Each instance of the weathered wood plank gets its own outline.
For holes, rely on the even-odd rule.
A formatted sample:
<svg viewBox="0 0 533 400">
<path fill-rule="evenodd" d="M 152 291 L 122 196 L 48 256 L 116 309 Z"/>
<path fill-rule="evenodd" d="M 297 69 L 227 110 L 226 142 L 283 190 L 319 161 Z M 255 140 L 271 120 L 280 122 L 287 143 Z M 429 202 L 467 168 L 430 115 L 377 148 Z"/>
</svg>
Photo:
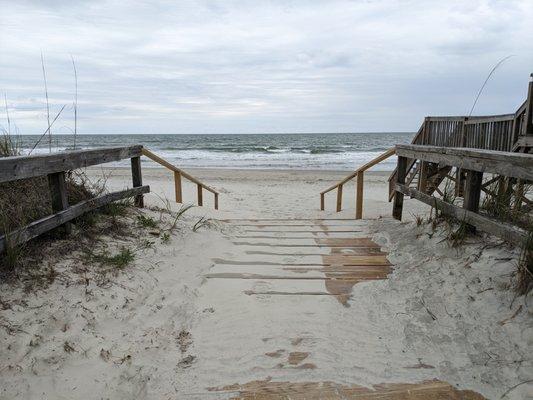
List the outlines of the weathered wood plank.
<svg viewBox="0 0 533 400">
<path fill-rule="evenodd" d="M 111 202 L 150 192 L 149 186 L 143 186 L 108 194 L 92 199 L 84 201 L 70 207 L 65 210 L 61 211 L 33 222 L 26 226 L 16 230 L 6 235 L 0 236 L 0 254 L 4 251 L 8 242 L 11 247 L 28 241 L 36 237 L 78 217 L 87 212 L 93 210 Z"/>
<path fill-rule="evenodd" d="M 201 184 L 197 184 L 197 198 L 198 206 L 203 206 L 203 195 L 202 186 Z"/>
<path fill-rule="evenodd" d="M 64 210 L 68 208 L 68 196 L 66 187 L 66 183 L 65 172 L 59 172 L 57 173 L 49 174 L 48 179 L 50 191 L 52 211 L 55 213 Z M 69 223 L 66 223 L 63 227 L 66 234 L 69 234 L 71 231 L 71 227 Z"/>
<path fill-rule="evenodd" d="M 482 186 L 483 173 L 476 171 L 466 170 L 466 177 L 464 199 L 463 208 L 470 211 L 477 213 L 479 209 L 479 204 Z"/>
<path fill-rule="evenodd" d="M 396 150 L 399 155 L 404 157 L 417 159 L 476 171 L 493 173 L 528 180 L 533 180 L 533 155 L 526 154 L 467 148 L 451 148 L 432 146 L 408 145 L 397 145 Z"/>
<path fill-rule="evenodd" d="M 342 210 L 342 201 L 343 189 L 343 185 L 341 184 L 342 185 L 338 185 L 337 190 L 336 207 L 336 211 L 339 212 Z"/>
<path fill-rule="evenodd" d="M 81 150 L 42 155 L 24 156 L 8 157 L 0 158 L 0 183 L 56 173 L 120 160 L 135 157 L 141 155 L 142 146 L 124 147 L 104 148 L 89 150 Z"/>
<path fill-rule="evenodd" d="M 459 207 L 428 195 L 402 184 L 396 184 L 394 189 L 398 192 L 416 199 L 436 208 L 445 214 L 449 215 L 476 227 L 483 231 L 496 235 L 512 243 L 519 243 L 525 240 L 527 235 L 525 231 L 516 227 L 502 223 L 493 219 Z"/>
<path fill-rule="evenodd" d="M 142 186 L 142 175 L 140 155 L 135 157 L 131 158 L 132 178 L 133 183 L 133 187 L 138 187 Z M 144 207 L 144 200 L 142 194 L 137 194 L 134 201 L 136 207 L 140 207 L 140 208 Z"/>
<path fill-rule="evenodd" d="M 402 192 L 397 191 L 394 197 L 393 210 L 392 214 L 395 219 L 400 220 L 402 219 L 403 203 L 404 197 Z M 399 155 L 397 165 L 397 183 L 404 185 L 407 171 L 407 158 Z"/>
<path fill-rule="evenodd" d="M 364 173 L 365 172 L 361 171 L 357 173 L 356 188 L 356 209 L 355 218 L 358 219 L 362 219 L 363 210 L 363 206 L 364 184 Z"/>
<path fill-rule="evenodd" d="M 182 196 L 182 186 L 181 173 L 177 171 L 174 172 L 175 190 L 175 199 L 176 203 L 183 203 Z"/>
</svg>

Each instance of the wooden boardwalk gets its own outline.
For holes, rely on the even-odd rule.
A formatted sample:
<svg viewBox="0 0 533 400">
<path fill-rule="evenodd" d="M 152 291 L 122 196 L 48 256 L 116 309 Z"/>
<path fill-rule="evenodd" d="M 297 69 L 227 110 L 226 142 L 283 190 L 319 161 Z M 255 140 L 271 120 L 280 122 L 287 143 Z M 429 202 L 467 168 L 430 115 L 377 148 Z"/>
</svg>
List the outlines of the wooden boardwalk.
<svg viewBox="0 0 533 400">
<path fill-rule="evenodd" d="M 212 279 L 248 279 L 273 281 L 280 280 L 300 281 L 302 289 L 298 291 L 274 290 L 265 291 L 249 290 L 244 294 L 255 295 L 334 296 L 342 305 L 347 306 L 353 286 L 359 282 L 378 279 L 385 279 L 392 269 L 385 253 L 350 220 L 336 220 L 230 220 L 224 221 L 240 229 L 240 233 L 232 240 L 235 245 L 244 248 L 246 256 L 238 259 L 215 259 L 215 266 L 206 277 Z M 309 281 L 323 281 L 323 290 L 317 290 L 316 284 L 305 284 Z"/>
<path fill-rule="evenodd" d="M 369 236 L 364 222 L 347 219 L 289 219 L 233 219 L 222 221 L 227 225 L 229 238 L 232 244 L 223 257 L 214 259 L 214 265 L 205 277 L 211 282 L 221 281 L 216 290 L 231 291 L 236 298 L 235 304 L 257 302 L 262 307 L 275 307 L 275 297 L 282 296 L 294 299 L 299 297 L 308 304 L 316 298 L 316 309 L 324 307 L 324 296 L 333 297 L 340 308 L 349 307 L 353 286 L 363 281 L 386 279 L 394 267 L 387 258 L 387 254 Z M 426 380 L 416 383 L 383 383 L 369 388 L 357 385 L 341 385 L 326 379 L 311 382 L 291 380 L 287 379 L 273 379 L 268 376 L 261 380 L 253 380 L 249 382 L 230 381 L 225 385 L 206 388 L 210 392 L 219 393 L 233 399 L 438 399 L 484 399 L 480 394 L 466 390 L 458 390 L 448 383 L 435 380 Z M 251 351 L 243 350 L 243 357 L 256 359 L 256 368 L 290 371 L 307 370 L 320 373 L 320 358 L 316 359 L 317 345 L 303 336 L 281 338 L 283 324 L 272 321 L 270 335 L 288 343 L 289 347 L 265 352 L 258 348 Z M 295 314 L 303 327 L 313 323 L 314 316 L 305 313 Z M 265 314 L 253 314 L 257 321 L 248 321 L 253 325 L 261 324 Z M 328 303 L 331 308 L 335 303 Z"/>
</svg>

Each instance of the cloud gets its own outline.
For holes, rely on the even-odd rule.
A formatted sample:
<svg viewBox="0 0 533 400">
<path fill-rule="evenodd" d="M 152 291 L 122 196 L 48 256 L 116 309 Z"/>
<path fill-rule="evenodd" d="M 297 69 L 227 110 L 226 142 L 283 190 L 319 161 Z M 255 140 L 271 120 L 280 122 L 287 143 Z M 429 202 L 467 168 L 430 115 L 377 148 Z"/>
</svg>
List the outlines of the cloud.
<svg viewBox="0 0 533 400">
<path fill-rule="evenodd" d="M 396 1 L 226 1 L 138 1 L 99 0 L 76 2 L 56 0 L 46 2 L 30 1 L 1 1 L 0 30 L 0 91 L 6 92 L 12 117 L 23 133 L 40 133 L 44 125 L 44 93 L 40 60 L 41 51 L 45 57 L 50 97 L 54 111 L 72 101 L 74 87 L 71 54 L 76 61 L 79 79 L 79 129 L 86 133 L 189 133 L 383 131 L 416 130 L 425 114 L 464 114 L 490 68 L 508 53 L 517 55 L 503 65 L 487 88 L 477 107 L 478 113 L 503 113 L 513 111 L 523 99 L 529 74 L 533 69 L 533 48 L 530 39 L 533 35 L 533 4 L 528 1 L 491 1 L 487 0 L 436 2 L 418 0 Z M 64 123 L 71 123 L 72 113 L 65 110 Z"/>
</svg>

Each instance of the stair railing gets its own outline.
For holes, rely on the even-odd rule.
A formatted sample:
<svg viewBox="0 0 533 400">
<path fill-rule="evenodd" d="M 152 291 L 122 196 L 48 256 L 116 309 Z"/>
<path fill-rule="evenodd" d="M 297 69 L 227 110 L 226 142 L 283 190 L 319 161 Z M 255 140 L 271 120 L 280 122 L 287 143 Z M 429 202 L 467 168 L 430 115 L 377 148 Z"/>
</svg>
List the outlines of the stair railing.
<svg viewBox="0 0 533 400">
<path fill-rule="evenodd" d="M 218 210 L 219 196 L 219 192 L 200 181 L 196 178 L 179 168 L 173 165 L 167 161 L 145 148 L 142 148 L 142 155 L 148 157 L 153 161 L 172 171 L 174 175 L 175 191 L 175 197 L 176 203 L 183 203 L 182 192 L 182 177 L 187 179 L 197 185 L 197 201 L 199 206 L 203 206 L 203 189 L 204 189 L 214 194 L 214 206 L 215 210 Z"/>
<path fill-rule="evenodd" d="M 342 204 L 343 186 L 349 181 L 354 178 L 356 178 L 356 196 L 355 219 L 361 219 L 363 211 L 364 172 L 365 171 L 395 154 L 395 148 L 391 148 L 377 157 L 362 166 L 339 182 L 323 191 L 320 194 L 320 208 L 323 212 L 325 208 L 325 194 L 337 188 L 336 211 L 339 212 L 342 210 Z"/>
</svg>

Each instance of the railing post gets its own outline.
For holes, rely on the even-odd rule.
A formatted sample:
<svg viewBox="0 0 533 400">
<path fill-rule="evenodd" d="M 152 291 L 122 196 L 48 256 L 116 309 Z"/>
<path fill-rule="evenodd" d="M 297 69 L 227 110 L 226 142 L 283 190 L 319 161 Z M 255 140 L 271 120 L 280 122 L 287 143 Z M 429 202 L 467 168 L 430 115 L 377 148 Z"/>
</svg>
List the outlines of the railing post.
<svg viewBox="0 0 533 400">
<path fill-rule="evenodd" d="M 461 168 L 457 167 L 456 170 L 455 193 L 456 196 L 461 197 L 464 195 L 464 181 L 465 175 Z M 462 122 L 461 131 L 461 147 L 466 147 L 466 122 L 468 121 L 468 117 L 465 117 Z"/>
<path fill-rule="evenodd" d="M 131 163 L 132 175 L 133 187 L 138 187 L 142 186 L 142 180 L 141 161 L 140 156 L 131 158 Z M 142 194 L 135 196 L 134 202 L 135 206 L 140 208 L 144 207 L 144 202 L 143 195 Z"/>
<path fill-rule="evenodd" d="M 182 198 L 182 188 L 181 173 L 177 171 L 174 172 L 175 190 L 175 195 L 176 203 L 183 203 Z"/>
<path fill-rule="evenodd" d="M 424 193 L 428 192 L 427 191 L 427 184 L 428 166 L 428 162 L 420 160 L 420 168 L 418 186 L 418 190 L 422 191 Z"/>
<path fill-rule="evenodd" d="M 483 173 L 478 171 L 469 170 L 465 170 L 466 174 L 463 208 L 470 211 L 477 213 L 479 210 L 479 204 L 481 192 L 482 185 L 482 181 Z M 475 227 L 469 225 L 469 230 L 474 233 Z"/>
<path fill-rule="evenodd" d="M 48 179 L 50 191 L 52 211 L 55 213 L 66 209 L 69 207 L 68 202 L 68 197 L 67 193 L 66 186 L 65 172 L 60 172 L 56 173 L 48 174 Z M 62 227 L 64 233 L 69 234 L 71 233 L 71 223 L 65 223 Z"/>
<path fill-rule="evenodd" d="M 364 173 L 365 172 L 361 171 L 357 173 L 356 188 L 356 209 L 355 218 L 358 219 L 362 219 L 363 207 L 363 200 L 364 178 Z"/>
<path fill-rule="evenodd" d="M 218 210 L 219 204 L 219 197 L 218 193 L 214 193 L 214 206 L 215 210 Z"/>
<path fill-rule="evenodd" d="M 339 212 L 342 210 L 342 202 L 343 186 L 344 185 L 340 184 L 337 189 L 337 198 L 336 211 Z"/>
<path fill-rule="evenodd" d="M 404 194 L 398 191 L 396 191 L 394 198 L 393 209 L 392 214 L 395 219 L 401 220 L 402 216 L 403 206 Z M 407 158 L 402 156 L 398 156 L 397 171 L 397 184 L 405 184 L 406 173 L 407 167 Z"/>
<path fill-rule="evenodd" d="M 528 88 L 528 94 L 526 102 L 525 119 L 526 123 L 525 124 L 525 130 L 524 135 L 533 135 L 533 74 L 532 72 Z"/>
<path fill-rule="evenodd" d="M 326 194 L 322 193 L 320 195 L 320 210 L 323 211 L 324 211 L 325 207 L 325 195 Z"/>
<path fill-rule="evenodd" d="M 202 186 L 203 185 L 197 184 L 197 192 L 198 206 L 203 206 L 203 197 Z"/>
</svg>

